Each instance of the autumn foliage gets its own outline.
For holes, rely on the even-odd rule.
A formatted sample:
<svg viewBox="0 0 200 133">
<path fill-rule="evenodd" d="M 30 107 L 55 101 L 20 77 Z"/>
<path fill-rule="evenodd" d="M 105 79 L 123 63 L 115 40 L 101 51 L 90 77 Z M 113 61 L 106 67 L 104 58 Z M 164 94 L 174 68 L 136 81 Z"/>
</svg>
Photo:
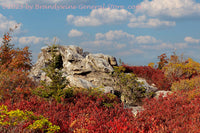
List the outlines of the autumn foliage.
<svg viewBox="0 0 200 133">
<path fill-rule="evenodd" d="M 59 132 L 186 132 L 199 132 L 200 128 L 199 122 L 200 120 L 200 106 L 199 102 L 200 98 L 200 95 L 196 96 L 191 100 L 184 98 L 188 96 L 186 95 L 176 94 L 176 93 L 165 98 L 160 97 L 158 100 L 154 99 L 146 100 L 143 106 L 145 110 L 135 116 L 132 114 L 131 110 L 123 108 L 123 104 L 119 103 L 117 99 L 111 99 L 105 94 L 100 97 L 96 96 L 90 96 L 86 94 L 79 93 L 75 96 L 68 99 L 64 99 L 63 103 L 59 103 L 55 101 L 47 101 L 43 99 L 39 98 L 35 96 L 30 97 L 29 100 L 21 100 L 14 103 L 9 99 L 2 103 L 8 107 L 8 110 L 16 110 L 16 109 L 32 111 L 36 115 L 41 115 L 48 119 L 52 124 L 60 127 Z M 112 107 L 108 107 L 103 103 L 114 103 Z"/>
<path fill-rule="evenodd" d="M 122 65 L 126 68 L 127 72 L 131 72 L 135 74 L 136 74 L 136 76 L 146 79 L 147 81 L 150 85 L 154 83 L 158 89 L 163 90 L 170 90 L 171 84 L 170 80 L 167 78 L 162 70 L 156 69 L 149 66 L 134 66 Z"/>
<path fill-rule="evenodd" d="M 6 69 L 12 71 L 17 70 L 15 69 L 20 69 L 25 71 L 30 70 L 31 66 L 31 54 L 28 48 L 29 47 L 24 47 L 23 49 L 15 48 L 14 49 L 14 45 L 10 44 L 11 38 L 9 31 L 8 33 L 4 34 L 3 40 L 2 44 L 0 48 L 0 57 L 1 69 Z"/>
<path fill-rule="evenodd" d="M 158 65 L 158 69 L 161 69 L 168 63 L 169 59 L 168 59 L 166 54 L 164 53 L 165 54 L 160 54 L 162 55 L 158 56 L 159 62 L 157 63 Z"/>
<path fill-rule="evenodd" d="M 199 132 L 200 130 L 200 106 L 199 102 L 200 98 L 200 95 L 196 96 L 192 100 L 188 100 L 186 94 L 182 95 L 177 93 L 174 94 L 164 98 L 160 97 L 158 100 L 154 99 L 150 100 L 147 100 L 143 106 L 145 111 L 142 112 L 138 114 L 136 118 L 137 122 L 135 122 L 135 127 L 140 127 L 139 133 L 140 132 L 172 132 L 176 133 L 179 132 L 183 133 L 194 132 Z"/>
<path fill-rule="evenodd" d="M 174 91 L 182 91 L 180 90 L 188 91 L 200 88 L 200 77 L 198 76 L 195 77 L 190 79 L 183 79 L 179 81 L 177 81 L 173 83 L 171 88 L 173 92 Z"/>
<path fill-rule="evenodd" d="M 156 132 L 163 133 L 168 132 L 177 133 L 200 132 L 200 108 L 199 77 L 197 76 L 199 72 L 199 64 L 191 59 L 183 62 L 173 62 L 174 58 L 167 59 L 165 55 L 159 56 L 162 58 L 158 64 L 159 68 L 147 66 L 132 66 L 124 65 L 126 72 L 133 72 L 136 76 L 144 78 L 151 84 L 155 84 L 160 90 L 168 90 L 172 89 L 174 93 L 165 97 L 160 96 L 158 99 L 152 98 L 145 99 L 143 102 L 143 106 L 144 110 L 137 114 L 133 114 L 130 109 L 125 108 L 124 105 L 117 96 L 110 93 L 106 94 L 97 89 L 71 88 L 69 93 L 72 95 L 60 97 L 59 103 L 55 98 L 47 99 L 39 95 L 35 95 L 32 90 L 39 88 L 28 76 L 31 65 L 31 54 L 27 47 L 19 49 L 10 44 L 11 38 L 10 33 L 6 33 L 3 38 L 3 42 L 0 48 L 0 126 L 0 132 L 21 132 L 42 133 L 47 132 L 52 133 L 56 132 L 65 133 L 88 133 L 130 133 L 151 133 Z M 45 90 L 45 86 L 41 89 Z"/>
<path fill-rule="evenodd" d="M 10 96 L 14 96 L 18 97 L 18 95 L 23 93 L 24 94 L 22 95 L 27 94 L 28 96 L 30 88 L 34 86 L 34 84 L 28 77 L 28 73 L 32 65 L 31 62 L 31 54 L 27 46 L 22 49 L 16 48 L 13 47 L 15 46 L 10 44 L 11 38 L 10 34 L 9 32 L 4 35 L 2 44 L 0 48 L 0 65 L 1 63 L 0 72 L 0 91 L 2 95 L 0 97 L 3 98 L 10 95 Z"/>
</svg>

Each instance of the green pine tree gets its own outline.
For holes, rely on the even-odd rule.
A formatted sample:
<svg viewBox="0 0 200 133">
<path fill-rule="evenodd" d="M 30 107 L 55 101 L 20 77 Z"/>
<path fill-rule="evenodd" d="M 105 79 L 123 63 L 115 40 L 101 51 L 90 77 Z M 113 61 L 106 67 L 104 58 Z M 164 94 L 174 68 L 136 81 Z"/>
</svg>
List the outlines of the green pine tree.
<svg viewBox="0 0 200 133">
<path fill-rule="evenodd" d="M 54 44 L 53 45 L 48 47 L 50 48 L 51 59 L 49 59 L 49 63 L 47 67 L 42 70 L 46 73 L 46 77 L 47 75 L 51 80 L 50 84 L 48 86 L 49 89 L 53 90 L 57 90 L 65 88 L 65 86 L 66 86 L 68 82 L 67 83 L 66 77 L 62 77 L 63 73 L 61 70 L 62 66 L 61 68 L 63 62 L 61 62 L 62 58 L 61 55 L 56 55 L 56 48 L 59 46 Z M 46 82 L 45 84 L 47 84 Z"/>
<path fill-rule="evenodd" d="M 50 50 L 51 57 L 52 58 L 48 60 L 48 64 L 46 68 L 41 69 L 47 74 L 45 75 L 51 79 L 50 83 L 49 81 L 41 81 L 41 83 L 44 88 L 39 88 L 34 91 L 37 95 L 47 98 L 53 97 L 58 101 L 60 101 L 60 98 L 63 97 L 69 97 L 73 95 L 73 93 L 72 89 L 68 88 L 69 89 L 62 90 L 67 86 L 65 85 L 69 84 L 68 79 L 67 81 L 66 77 L 63 77 L 63 73 L 61 69 L 63 68 L 62 64 L 63 64 L 62 60 L 62 56 L 59 54 L 60 55 L 56 55 L 57 50 L 56 50 L 59 46 L 54 43 L 52 46 L 48 46 Z"/>
</svg>

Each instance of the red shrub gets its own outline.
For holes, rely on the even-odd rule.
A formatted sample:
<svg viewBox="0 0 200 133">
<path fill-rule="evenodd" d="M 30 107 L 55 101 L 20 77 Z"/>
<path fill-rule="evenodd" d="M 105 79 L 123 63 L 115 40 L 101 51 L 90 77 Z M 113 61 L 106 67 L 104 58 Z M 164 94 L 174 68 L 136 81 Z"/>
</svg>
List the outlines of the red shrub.
<svg viewBox="0 0 200 133">
<path fill-rule="evenodd" d="M 165 76 L 163 71 L 158 69 L 155 69 L 149 66 L 134 66 L 122 65 L 126 68 L 127 72 L 133 72 L 138 77 L 140 77 L 146 79 L 149 84 L 150 84 L 154 83 L 159 90 L 170 90 L 171 84 L 170 80 L 168 80 Z"/>
<path fill-rule="evenodd" d="M 12 100 L 8 100 L 1 104 L 7 105 L 9 110 L 16 109 L 32 111 L 38 115 L 42 115 L 50 120 L 54 124 L 60 126 L 61 129 L 60 132 L 88 131 L 91 132 L 107 132 L 116 130 L 115 124 L 117 124 L 119 131 L 129 131 L 134 130 L 131 123 L 133 119 L 133 115 L 132 115 L 131 111 L 123 108 L 123 104 L 119 103 L 116 99 L 109 102 L 115 103 L 113 107 L 105 107 L 103 103 L 109 101 L 107 96 L 100 97 L 84 95 L 85 94 L 77 94 L 74 98 L 66 99 L 65 104 L 60 104 L 55 101 L 49 102 L 35 96 L 30 97 L 29 100 L 22 100 L 12 104 Z M 123 129 L 120 128 L 123 127 Z"/>
<path fill-rule="evenodd" d="M 158 100 L 154 99 L 148 99 L 143 103 L 144 111 L 140 112 L 135 118 L 131 111 L 123 108 L 123 104 L 119 103 L 116 99 L 110 100 L 106 95 L 102 96 L 89 96 L 86 94 L 79 94 L 71 98 L 63 100 L 66 103 L 61 104 L 54 101 L 47 101 L 43 99 L 39 98 L 35 96 L 29 97 L 29 100 L 22 99 L 13 103 L 12 100 L 9 99 L 1 103 L 0 104 L 7 105 L 9 110 L 14 110 L 16 109 L 32 111 L 37 115 L 42 115 L 47 118 L 54 124 L 60 126 L 61 129 L 60 132 L 111 132 L 109 133 L 118 132 L 171 132 L 200 132 L 200 95 L 196 95 L 191 98 L 188 98 L 188 94 L 182 93 L 176 93 L 164 98 L 160 97 Z M 104 106 L 104 103 L 113 103 L 113 106 L 109 107 Z"/>
<path fill-rule="evenodd" d="M 28 51 L 25 49 L 18 54 L 22 56 L 17 57 L 17 55 L 12 56 L 13 51 L 7 52 L 7 47 L 3 51 L 5 54 L 0 54 L 0 63 L 3 65 L 0 69 L 0 105 L 6 105 L 9 110 L 15 110 L 17 109 L 31 111 L 38 115 L 42 115 L 45 117 L 55 125 L 57 125 L 62 129 L 58 132 L 66 133 L 71 132 L 106 132 L 111 133 L 115 132 L 119 133 L 128 132 L 168 132 L 179 132 L 183 133 L 192 132 L 200 132 L 200 95 L 194 92 L 186 93 L 176 93 L 164 98 L 160 97 L 158 100 L 154 99 L 148 99 L 143 103 L 144 111 L 140 112 L 135 118 L 130 109 L 124 109 L 124 105 L 116 99 L 112 98 L 105 94 L 99 95 L 89 95 L 86 93 L 78 93 L 73 97 L 66 99 L 62 99 L 62 104 L 52 100 L 48 101 L 33 95 L 29 92 L 30 84 L 31 83 L 27 77 L 27 70 L 29 70 L 29 65 Z M 128 72 L 132 72 L 138 76 L 146 79 L 150 84 L 154 82 L 159 89 L 169 90 L 171 84 L 162 71 L 149 67 L 140 67 L 124 65 Z M 4 44 L 8 44 L 9 40 L 9 34 L 4 37 Z M 26 61 L 25 65 L 23 61 L 19 62 L 16 60 L 18 59 Z M 12 67 L 7 67 L 10 62 Z"/>
<path fill-rule="evenodd" d="M 136 119 L 137 122 L 134 123 L 134 126 L 137 127 L 140 132 L 179 132 L 183 133 L 194 132 L 200 132 L 200 95 L 196 96 L 197 97 L 190 101 L 186 99 L 186 95 L 181 94 L 181 95 L 177 93 L 178 94 L 171 95 L 167 97 L 164 98 L 160 97 L 157 101 L 156 99 L 148 100 L 145 102 L 144 107 L 145 111 L 139 113 Z"/>
</svg>

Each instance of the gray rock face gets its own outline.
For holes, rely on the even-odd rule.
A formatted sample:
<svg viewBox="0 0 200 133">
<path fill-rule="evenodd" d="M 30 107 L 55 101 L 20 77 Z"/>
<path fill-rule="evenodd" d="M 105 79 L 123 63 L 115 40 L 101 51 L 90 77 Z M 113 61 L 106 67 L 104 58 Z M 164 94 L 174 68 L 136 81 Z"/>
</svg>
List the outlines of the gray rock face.
<svg viewBox="0 0 200 133">
<path fill-rule="evenodd" d="M 151 92 L 155 92 L 159 89 L 158 88 L 152 85 L 149 85 L 145 79 L 141 78 L 138 77 L 137 80 L 138 82 L 142 83 L 143 87 L 145 88 L 147 93 Z"/>
<path fill-rule="evenodd" d="M 110 74 L 115 70 L 113 70 L 113 66 L 117 66 L 117 63 L 116 58 L 108 55 L 100 54 L 92 54 L 88 52 L 84 52 L 82 48 L 75 46 L 58 46 L 55 50 L 56 54 L 60 54 L 62 57 L 63 67 L 62 72 L 63 70 L 63 76 L 64 76 L 68 79 L 70 83 L 69 85 L 72 86 L 86 88 L 92 88 L 96 87 L 101 88 L 105 93 L 110 92 L 114 93 L 114 79 L 113 79 Z M 50 50 L 48 47 L 42 47 L 40 55 L 39 53 L 38 59 L 36 63 L 33 67 L 30 73 L 30 77 L 37 81 L 43 80 L 50 81 L 50 79 L 44 74 L 46 73 L 42 71 L 42 68 L 45 68 L 48 64 L 48 60 L 51 59 L 51 55 Z M 145 79 L 141 78 L 138 78 L 138 81 L 142 83 L 147 92 L 153 92 L 157 91 L 157 88 L 148 84 Z"/>
<path fill-rule="evenodd" d="M 113 86 L 114 82 L 112 78 L 109 74 L 113 72 L 113 66 L 117 66 L 117 63 L 116 58 L 108 55 L 100 54 L 92 54 L 88 52 L 83 52 L 83 49 L 79 47 L 75 46 L 59 46 L 55 49 L 56 54 L 61 54 L 63 63 L 63 67 L 62 71 L 64 72 L 64 76 L 70 81 L 70 86 L 73 86 L 87 88 L 103 86 Z M 30 73 L 30 77 L 33 77 L 35 81 L 46 80 L 50 80 L 45 75 L 45 74 L 41 69 L 46 67 L 48 63 L 48 60 L 51 59 L 50 49 L 47 47 L 42 47 L 40 55 L 39 53 L 38 59 L 36 63 L 33 67 Z"/>
<path fill-rule="evenodd" d="M 84 52 L 82 48 L 75 46 L 58 46 L 56 50 L 56 54 L 61 54 L 63 63 L 63 67 L 62 72 L 63 70 L 63 76 L 67 78 L 70 83 L 69 85 L 74 87 L 89 88 L 99 87 L 98 88 L 106 93 L 115 93 L 114 86 L 115 82 L 113 78 L 112 78 L 110 74 L 114 71 L 112 66 L 117 66 L 117 63 L 116 58 L 108 55 L 100 54 L 92 54 L 88 52 Z M 31 71 L 29 76 L 33 78 L 34 80 L 38 81 L 43 80 L 50 81 L 50 79 L 44 74 L 46 73 L 41 70 L 46 67 L 48 63 L 48 60 L 51 59 L 50 49 L 47 47 L 43 47 L 40 54 L 38 55 L 38 59 L 36 63 L 33 67 Z M 145 79 L 142 78 L 138 78 L 137 81 L 143 83 L 142 85 L 146 90 L 146 92 L 156 92 L 156 99 L 161 93 L 165 94 L 162 96 L 166 96 L 169 92 L 169 94 L 172 92 L 166 91 L 156 91 L 158 90 L 155 86 L 151 85 L 148 84 Z M 133 114 L 138 115 L 136 114 L 144 109 L 140 106 L 130 106 L 127 108 L 132 108 L 133 110 L 132 109 Z"/>
<path fill-rule="evenodd" d="M 94 88 L 95 86 L 91 83 L 86 80 L 85 80 L 81 78 L 76 78 L 73 76 L 67 76 L 68 81 L 69 81 L 71 86 L 74 86 L 84 88 Z"/>
<path fill-rule="evenodd" d="M 86 88 L 92 88 L 96 87 L 101 88 L 106 92 L 110 92 L 114 93 L 114 79 L 113 79 L 110 74 L 115 70 L 113 70 L 113 66 L 117 66 L 117 63 L 116 58 L 108 55 L 100 54 L 92 54 L 88 52 L 84 52 L 82 48 L 75 46 L 58 46 L 55 50 L 56 54 L 60 54 L 62 57 L 63 67 L 62 72 L 63 70 L 63 76 L 64 76 L 68 79 L 70 83 L 69 85 L 72 86 Z M 51 59 L 50 49 L 47 47 L 43 47 L 40 54 L 38 55 L 38 59 L 36 63 L 33 67 L 30 73 L 30 77 L 37 81 L 43 80 L 50 81 L 50 80 L 46 75 L 45 77 L 45 72 L 41 71 L 43 70 L 41 69 L 46 67 L 48 63 L 48 60 Z M 155 92 L 158 88 L 151 86 L 147 83 L 145 79 L 139 78 L 138 77 L 138 81 L 143 83 L 143 85 L 147 91 L 148 92 Z"/>
<path fill-rule="evenodd" d="M 163 97 L 167 97 L 167 95 L 169 95 L 173 93 L 172 91 L 157 91 L 156 94 L 155 98 L 158 99 L 161 94 L 162 96 Z"/>
</svg>

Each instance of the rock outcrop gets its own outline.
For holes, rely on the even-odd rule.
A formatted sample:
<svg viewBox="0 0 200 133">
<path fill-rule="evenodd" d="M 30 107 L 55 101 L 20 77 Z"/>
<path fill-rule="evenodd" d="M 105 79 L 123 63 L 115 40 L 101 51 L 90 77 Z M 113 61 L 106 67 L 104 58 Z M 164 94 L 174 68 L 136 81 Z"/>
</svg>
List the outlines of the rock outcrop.
<svg viewBox="0 0 200 133">
<path fill-rule="evenodd" d="M 155 92 L 159 89 L 158 88 L 152 85 L 149 85 L 145 79 L 143 78 L 138 77 L 137 80 L 138 82 L 142 83 L 142 85 L 146 90 L 147 93 L 154 92 Z"/>
<path fill-rule="evenodd" d="M 105 92 L 108 92 L 115 93 L 114 86 L 115 82 L 111 75 L 112 72 L 114 71 L 113 66 L 117 66 L 117 62 L 115 57 L 107 55 L 101 54 L 92 54 L 88 52 L 84 52 L 82 48 L 75 46 L 57 46 L 55 50 L 56 55 L 60 55 L 61 57 L 63 76 L 65 76 L 68 80 L 70 84 L 68 85 L 72 86 L 84 88 L 92 88 L 96 87 L 99 88 Z M 46 75 L 45 77 L 45 73 L 42 69 L 48 66 L 49 60 L 50 59 L 52 58 L 51 55 L 49 47 L 42 47 L 40 55 L 39 53 L 38 59 L 36 63 L 33 67 L 30 73 L 30 77 L 31 77 L 36 81 L 45 80 L 49 81 L 50 80 Z M 157 88 L 152 86 L 147 83 L 145 79 L 139 78 L 138 77 L 138 82 L 143 82 L 143 85 L 147 92 L 154 92 L 158 89 Z"/>
<path fill-rule="evenodd" d="M 120 96 L 119 92 L 115 90 L 114 85 L 115 87 L 115 82 L 111 74 L 114 70 L 113 67 L 118 65 L 115 57 L 107 55 L 101 54 L 92 54 L 88 52 L 84 52 L 82 48 L 75 46 L 57 46 L 55 50 L 56 55 L 60 55 L 61 57 L 63 76 L 67 78 L 69 82 L 69 86 L 85 88 L 94 88 L 96 87 L 101 89 L 99 90 L 102 90 L 106 93 L 110 92 L 118 96 Z M 49 61 L 52 57 L 51 58 L 51 53 L 49 47 L 43 47 L 40 54 L 38 55 L 38 59 L 35 65 L 33 66 L 29 76 L 35 80 L 35 81 L 39 82 L 42 80 L 50 80 L 45 74 L 45 73 L 42 69 L 48 66 Z M 158 91 L 156 87 L 148 84 L 145 79 L 141 78 L 138 78 L 137 81 L 143 83 L 142 85 L 146 90 L 147 94 L 149 92 L 154 92 Z M 128 108 L 132 108 L 135 115 L 139 112 L 143 110 L 144 109 L 140 106 L 135 107 L 131 106 L 128 106 Z M 156 96 L 160 95 L 156 92 Z M 164 95 L 166 95 L 165 92 Z"/>
<path fill-rule="evenodd" d="M 88 52 L 84 52 L 82 48 L 75 46 L 59 46 L 55 49 L 56 54 L 60 54 L 62 57 L 63 67 L 62 71 L 64 72 L 64 76 L 70 81 L 70 86 L 82 87 L 85 88 L 105 86 L 113 86 L 114 81 L 110 75 L 113 71 L 113 66 L 117 66 L 117 62 L 115 58 L 111 56 L 102 54 L 92 54 Z M 51 58 L 50 49 L 47 47 L 42 47 L 40 55 L 39 53 L 38 59 L 36 63 L 33 67 L 30 74 L 30 77 L 32 77 L 37 81 L 44 80 L 48 80 L 44 73 L 41 69 L 47 66 L 49 58 L 50 60 Z"/>
</svg>

